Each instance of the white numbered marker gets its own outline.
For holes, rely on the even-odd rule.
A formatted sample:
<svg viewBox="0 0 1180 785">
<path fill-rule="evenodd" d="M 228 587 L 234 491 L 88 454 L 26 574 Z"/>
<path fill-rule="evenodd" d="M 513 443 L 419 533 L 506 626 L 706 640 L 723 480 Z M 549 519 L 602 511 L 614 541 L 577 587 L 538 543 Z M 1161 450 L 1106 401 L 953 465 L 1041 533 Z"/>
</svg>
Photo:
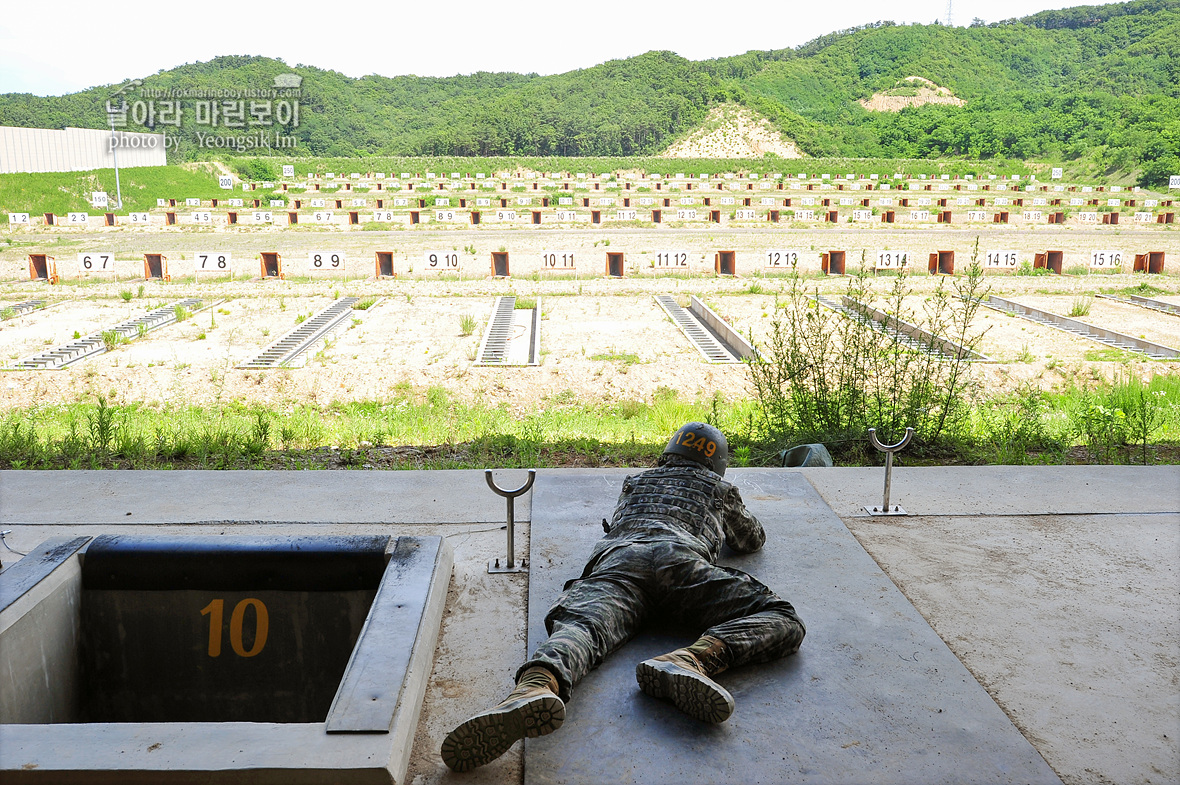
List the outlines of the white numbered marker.
<svg viewBox="0 0 1180 785">
<path fill-rule="evenodd" d="M 653 266 L 658 269 L 686 269 L 688 266 L 689 254 L 686 250 L 665 250 L 656 252 Z"/>
<path fill-rule="evenodd" d="M 80 274 L 95 273 L 114 273 L 114 261 L 112 253 L 96 252 L 78 253 L 78 263 Z"/>
<path fill-rule="evenodd" d="M 575 252 L 571 250 L 569 251 L 555 250 L 546 250 L 541 252 L 541 269 L 551 271 L 572 271 L 576 270 Z"/>
<path fill-rule="evenodd" d="M 218 183 L 220 188 L 224 190 L 233 190 L 233 180 L 232 176 L 227 176 L 223 175 L 218 177 Z"/>
<path fill-rule="evenodd" d="M 1121 269 L 1122 261 L 1121 251 L 1107 250 L 1095 250 L 1091 252 L 1090 264 L 1090 268 L 1095 269 Z"/>
<path fill-rule="evenodd" d="M 345 257 L 343 253 L 322 251 L 311 251 L 308 256 L 308 263 L 309 271 L 314 272 L 329 270 L 343 270 L 345 263 Z"/>
<path fill-rule="evenodd" d="M 881 250 L 877 252 L 877 258 L 875 269 L 900 269 L 908 266 L 908 252 L 904 251 Z"/>
<path fill-rule="evenodd" d="M 8 220 L 9 224 L 26 225 L 30 224 L 30 213 L 8 213 Z"/>
<path fill-rule="evenodd" d="M 232 269 L 232 261 L 230 252 L 214 252 L 200 252 L 195 255 L 194 260 L 195 273 L 201 273 L 228 274 Z"/>
<path fill-rule="evenodd" d="M 88 213 L 78 212 L 69 212 L 67 215 L 67 223 L 73 225 L 84 225 L 88 223 Z"/>
<path fill-rule="evenodd" d="M 461 259 L 459 253 L 454 251 L 432 251 L 424 254 L 423 258 L 424 264 L 424 269 L 429 272 L 443 272 L 447 271 L 456 272 L 460 270 L 461 264 Z"/>
<path fill-rule="evenodd" d="M 212 213 L 207 211 L 200 211 L 191 213 L 191 218 L 194 223 L 205 225 L 208 225 L 212 223 Z"/>
<path fill-rule="evenodd" d="M 148 225 L 150 222 L 150 214 L 146 212 L 133 212 L 128 214 L 128 219 L 131 224 L 136 225 Z"/>
<path fill-rule="evenodd" d="M 796 249 L 771 249 L 766 251 L 765 256 L 765 267 L 768 269 L 792 269 L 796 267 L 802 253 Z"/>
<path fill-rule="evenodd" d="M 985 267 L 990 268 L 1016 268 L 1018 264 L 1018 253 L 1014 250 L 991 250 L 986 253 L 985 262 Z"/>
</svg>

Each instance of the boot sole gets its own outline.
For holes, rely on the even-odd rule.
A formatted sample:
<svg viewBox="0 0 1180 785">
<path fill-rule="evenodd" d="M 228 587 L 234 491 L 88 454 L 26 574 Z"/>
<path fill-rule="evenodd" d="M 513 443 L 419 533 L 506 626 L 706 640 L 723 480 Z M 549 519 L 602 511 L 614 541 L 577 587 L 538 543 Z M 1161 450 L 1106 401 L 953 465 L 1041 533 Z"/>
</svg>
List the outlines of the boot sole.
<svg viewBox="0 0 1180 785">
<path fill-rule="evenodd" d="M 636 669 L 636 677 L 641 690 L 649 696 L 670 701 L 680 711 L 697 720 L 708 723 L 722 723 L 731 715 L 735 706 L 732 696 L 718 684 L 705 676 L 670 662 L 653 660 L 640 662 Z"/>
<path fill-rule="evenodd" d="M 565 707 L 560 698 L 551 695 L 533 697 L 493 708 L 466 721 L 453 730 L 442 743 L 441 753 L 443 760 L 450 769 L 457 772 L 464 772 L 484 765 L 500 757 L 518 740 L 546 735 L 560 728 L 564 721 Z"/>
</svg>

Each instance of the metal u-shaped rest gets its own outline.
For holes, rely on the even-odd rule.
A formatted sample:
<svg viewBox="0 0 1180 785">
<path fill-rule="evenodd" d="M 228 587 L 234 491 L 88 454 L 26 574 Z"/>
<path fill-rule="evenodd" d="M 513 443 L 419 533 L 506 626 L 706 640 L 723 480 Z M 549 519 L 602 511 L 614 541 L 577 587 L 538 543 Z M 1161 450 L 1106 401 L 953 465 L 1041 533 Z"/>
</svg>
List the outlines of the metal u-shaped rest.
<svg viewBox="0 0 1180 785">
<path fill-rule="evenodd" d="M 498 495 L 506 498 L 507 508 L 507 557 L 503 564 L 499 558 L 489 560 L 488 573 L 497 573 L 522 572 L 528 570 L 527 560 L 523 560 L 519 566 L 515 563 L 514 552 L 514 499 L 530 490 L 534 482 L 536 473 L 536 469 L 528 469 L 528 480 L 519 488 L 511 490 L 498 487 L 495 483 L 492 470 L 488 468 L 485 472 L 485 479 L 489 488 Z"/>
<path fill-rule="evenodd" d="M 910 441 L 915 430 L 911 427 L 907 427 L 905 435 L 902 440 L 895 444 L 889 445 L 882 444 L 877 437 L 875 428 L 869 428 L 868 433 L 870 441 L 876 449 L 886 453 L 885 468 L 884 495 L 883 504 L 879 507 L 867 505 L 863 508 L 871 514 L 877 516 L 884 515 L 896 515 L 903 516 L 908 514 L 904 509 L 896 505 L 890 509 L 891 478 L 893 455 L 905 447 Z"/>
</svg>

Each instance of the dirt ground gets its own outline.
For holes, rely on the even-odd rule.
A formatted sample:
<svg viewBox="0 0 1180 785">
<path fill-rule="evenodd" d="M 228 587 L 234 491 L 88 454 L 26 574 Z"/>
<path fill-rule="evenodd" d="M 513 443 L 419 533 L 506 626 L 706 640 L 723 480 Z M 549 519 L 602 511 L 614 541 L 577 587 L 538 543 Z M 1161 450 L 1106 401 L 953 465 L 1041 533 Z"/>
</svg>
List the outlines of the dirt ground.
<svg viewBox="0 0 1180 785">
<path fill-rule="evenodd" d="M 837 296 L 847 287 L 847 278 L 818 276 L 819 249 L 847 248 L 850 268 L 885 247 L 911 252 L 910 307 L 919 313 L 933 289 L 962 279 L 925 274 L 925 254 L 932 248 L 956 250 L 960 271 L 970 258 L 977 235 L 964 229 L 788 232 L 718 228 L 712 231 L 676 230 L 515 231 L 509 230 L 319 233 L 215 233 L 179 231 L 164 237 L 128 232 L 74 235 L 65 246 L 45 233 L 30 235 L 31 244 L 0 251 L 0 308 L 32 298 L 46 299 L 48 308 L 0 322 L 0 356 L 6 364 L 186 297 L 201 297 L 204 306 L 192 318 L 56 372 L 10 371 L 0 379 L 0 410 L 21 409 L 38 403 L 89 400 L 100 393 L 121 402 L 324 403 L 386 398 L 398 385 L 420 389 L 443 385 L 455 398 L 529 409 L 557 396 L 585 401 L 650 400 L 659 388 L 672 388 L 688 399 L 722 393 L 728 400 L 748 396 L 747 373 L 741 365 L 707 365 L 655 302 L 656 294 L 700 297 L 732 326 L 761 344 L 769 332 L 786 279 L 770 275 L 763 260 L 767 248 L 799 248 L 810 289 Z M 1180 305 L 1180 277 L 1166 268 L 1165 275 L 1083 274 L 1090 248 L 1163 249 L 1180 263 L 1180 233 L 1154 229 L 1122 229 L 1113 234 L 1074 229 L 1047 235 L 1038 229 L 991 230 L 980 239 L 980 249 L 1011 248 L 1024 255 L 1048 246 L 1065 250 L 1067 275 L 1035 276 L 990 273 L 985 277 L 991 293 L 1066 315 L 1079 300 L 1091 306 L 1085 321 L 1180 349 L 1180 317 L 1088 295 L 1147 283 L 1163 292 L 1151 296 Z M 1026 381 L 1048 388 L 1079 376 L 1120 372 L 1129 358 L 1092 341 L 984 308 L 975 322 L 982 352 L 994 361 L 975 365 L 978 380 L 991 389 L 1010 389 Z M 540 367 L 489 368 L 472 365 L 496 295 L 539 298 L 542 311 Z M 303 366 L 261 371 L 237 368 L 339 296 L 377 299 L 369 310 L 356 310 L 331 336 L 306 354 Z M 340 279 L 296 274 L 283 281 L 258 279 L 254 258 L 261 247 L 280 247 L 286 260 L 306 259 L 309 248 L 339 249 L 347 260 Z M 143 280 L 141 255 L 150 247 L 165 252 L 176 271 L 200 250 L 230 250 L 235 279 L 176 274 L 173 281 Z M 80 253 L 104 249 L 115 252 L 115 275 L 82 279 L 64 268 Z M 28 281 L 24 260 L 37 249 L 58 255 L 63 284 Z M 576 273 L 552 278 L 538 272 L 541 249 L 566 248 L 579 257 Z M 462 277 L 423 273 L 424 253 L 463 247 Z M 375 249 L 396 248 L 397 280 L 373 278 Z M 684 250 L 690 264 L 671 275 L 650 266 L 661 250 Z M 488 257 L 499 247 L 510 249 L 514 278 L 490 278 Z M 713 253 L 722 248 L 735 250 L 737 277 L 712 275 Z M 607 251 L 626 254 L 626 278 L 605 278 L 601 266 Z M 1173 363 L 1131 359 L 1139 373 L 1174 372 Z M 894 277 L 879 274 L 871 285 L 883 297 Z M 462 336 L 461 320 L 473 316 L 476 330 Z"/>
</svg>

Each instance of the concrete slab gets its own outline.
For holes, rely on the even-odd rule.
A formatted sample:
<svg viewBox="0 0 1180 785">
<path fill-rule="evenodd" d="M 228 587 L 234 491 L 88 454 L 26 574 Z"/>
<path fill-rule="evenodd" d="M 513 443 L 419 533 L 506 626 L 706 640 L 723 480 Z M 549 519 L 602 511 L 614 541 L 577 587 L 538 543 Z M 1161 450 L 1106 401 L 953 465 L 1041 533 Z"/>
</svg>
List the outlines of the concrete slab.
<svg viewBox="0 0 1180 785">
<path fill-rule="evenodd" d="M 846 524 L 971 672 L 1003 708 L 1066 783 L 1082 785 L 1180 783 L 1180 512 L 1167 515 L 988 517 L 848 518 Z"/>
<path fill-rule="evenodd" d="M 891 504 L 899 504 L 912 515 L 1009 516 L 1080 514 L 1146 514 L 1180 512 L 1180 466 L 1077 466 L 895 467 L 892 474 Z M 884 469 L 880 467 L 857 468 L 812 468 L 798 470 L 811 482 L 836 514 L 843 518 L 867 516 L 862 505 L 881 505 L 883 497 Z"/>
<path fill-rule="evenodd" d="M 505 505 L 488 491 L 482 472 L 443 470 L 379 472 L 367 471 L 163 471 L 141 472 L 97 471 L 0 471 L 0 525 L 68 524 L 135 524 L 321 522 L 392 523 L 505 522 Z M 497 481 L 502 485 L 520 484 L 527 475 L 523 470 L 497 471 Z M 528 505 L 517 505 L 517 520 L 527 520 Z"/>
<path fill-rule="evenodd" d="M 794 603 L 809 629 L 801 653 L 779 662 L 726 673 L 719 678 L 734 694 L 738 711 L 722 726 L 704 726 L 641 694 L 634 681 L 634 663 L 694 639 L 697 629 L 681 637 L 646 634 L 626 645 L 575 689 L 565 725 L 556 735 L 525 741 L 525 783 L 539 783 L 806 782 L 942 783 L 961 780 L 968 771 L 972 782 L 1059 782 L 1057 776 L 859 545 L 801 474 L 780 470 L 734 470 L 732 474 L 750 508 L 767 527 L 768 544 L 760 553 L 727 561 L 754 574 Z M 610 515 L 625 471 L 568 472 L 539 475 L 533 491 L 529 633 L 530 650 L 544 637 L 543 616 L 564 581 L 577 575 L 600 532 L 599 520 Z"/>
</svg>

